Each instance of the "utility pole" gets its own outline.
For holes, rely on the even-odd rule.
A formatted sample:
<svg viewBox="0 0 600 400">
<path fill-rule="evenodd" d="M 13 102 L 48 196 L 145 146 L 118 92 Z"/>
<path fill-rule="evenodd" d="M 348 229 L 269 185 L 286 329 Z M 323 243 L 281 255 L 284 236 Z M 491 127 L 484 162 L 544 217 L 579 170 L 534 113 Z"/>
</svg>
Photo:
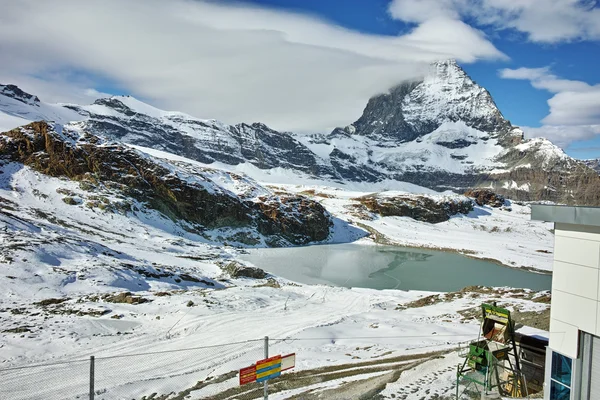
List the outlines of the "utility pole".
<svg viewBox="0 0 600 400">
<path fill-rule="evenodd" d="M 264 341 L 264 357 L 266 360 L 269 356 L 268 345 L 269 340 L 268 336 L 265 336 Z M 264 388 L 264 400 L 268 400 L 268 380 L 266 380 L 263 382 Z"/>
</svg>

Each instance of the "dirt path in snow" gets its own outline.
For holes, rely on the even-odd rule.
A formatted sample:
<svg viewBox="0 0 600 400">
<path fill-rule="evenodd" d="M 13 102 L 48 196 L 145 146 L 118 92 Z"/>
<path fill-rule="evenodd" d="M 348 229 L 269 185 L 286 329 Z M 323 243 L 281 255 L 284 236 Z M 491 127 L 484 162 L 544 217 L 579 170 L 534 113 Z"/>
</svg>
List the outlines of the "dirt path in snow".
<svg viewBox="0 0 600 400">
<path fill-rule="evenodd" d="M 386 384 L 397 381 L 403 371 L 409 370 L 423 363 L 440 357 L 448 351 L 441 351 L 427 353 L 384 358 L 368 361 L 330 366 L 296 372 L 289 372 L 269 382 L 270 399 L 301 399 L 305 400 L 330 399 L 372 399 L 385 388 Z M 262 384 L 250 384 L 243 386 L 239 386 L 208 396 L 195 396 L 194 392 L 210 392 L 210 387 L 233 378 L 237 378 L 237 370 L 208 381 L 200 382 L 192 388 L 179 394 L 175 399 L 184 399 L 239 400 L 246 400 L 262 398 L 263 394 Z"/>
</svg>

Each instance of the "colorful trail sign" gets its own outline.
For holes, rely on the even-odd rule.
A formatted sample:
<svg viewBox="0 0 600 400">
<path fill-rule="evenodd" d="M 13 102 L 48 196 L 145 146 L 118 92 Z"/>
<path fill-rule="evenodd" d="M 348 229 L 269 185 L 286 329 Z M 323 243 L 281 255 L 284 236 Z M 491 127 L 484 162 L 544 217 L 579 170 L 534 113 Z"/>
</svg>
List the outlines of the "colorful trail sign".
<svg viewBox="0 0 600 400">
<path fill-rule="evenodd" d="M 280 376 L 281 370 L 281 355 L 277 355 L 263 360 L 257 361 L 256 366 L 256 382 L 262 382 Z"/>
<path fill-rule="evenodd" d="M 282 371 L 288 370 L 295 367 L 295 353 L 294 353 L 283 356 L 279 355 L 257 361 L 256 364 L 250 366 L 239 370 L 239 383 L 242 385 L 253 382 L 263 382 L 280 376 Z"/>
</svg>

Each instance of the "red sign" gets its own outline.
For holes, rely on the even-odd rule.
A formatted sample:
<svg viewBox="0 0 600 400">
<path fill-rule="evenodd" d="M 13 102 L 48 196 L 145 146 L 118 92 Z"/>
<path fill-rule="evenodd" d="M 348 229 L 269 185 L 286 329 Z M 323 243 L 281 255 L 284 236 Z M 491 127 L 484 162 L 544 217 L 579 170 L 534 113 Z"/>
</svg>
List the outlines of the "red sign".
<svg viewBox="0 0 600 400">
<path fill-rule="evenodd" d="M 240 369 L 239 374 L 239 381 L 240 385 L 242 385 L 256 381 L 256 365 L 253 365 L 248 367 Z"/>
</svg>

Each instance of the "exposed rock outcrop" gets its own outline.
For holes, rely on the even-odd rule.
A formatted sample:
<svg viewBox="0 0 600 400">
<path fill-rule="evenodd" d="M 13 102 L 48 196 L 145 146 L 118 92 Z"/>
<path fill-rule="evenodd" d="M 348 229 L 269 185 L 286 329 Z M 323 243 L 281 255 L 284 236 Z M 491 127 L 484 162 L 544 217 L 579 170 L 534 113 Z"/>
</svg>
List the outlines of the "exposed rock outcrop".
<svg viewBox="0 0 600 400">
<path fill-rule="evenodd" d="M 283 237 L 295 244 L 306 244 L 312 241 L 323 240 L 328 236 L 331 223 L 329 214 L 321 204 L 301 196 L 280 196 L 269 198 L 259 198 L 260 202 L 256 203 L 261 211 L 262 218 L 258 221 L 258 227 L 260 232 L 267 235 L 274 235 Z M 275 241 L 271 245 L 278 245 Z"/>
<path fill-rule="evenodd" d="M 472 201 L 465 197 L 458 196 L 440 197 L 432 197 L 417 195 L 404 194 L 383 196 L 375 194 L 361 197 L 355 199 L 365 206 L 371 212 L 384 216 L 406 216 L 421 221 L 433 223 L 437 223 L 446 221 L 452 216 L 458 214 L 467 214 L 474 209 Z"/>
<path fill-rule="evenodd" d="M 506 201 L 504 196 L 497 194 L 492 191 L 488 189 L 474 189 L 466 192 L 464 195 L 468 197 L 473 198 L 476 203 L 480 206 L 487 205 L 497 208 L 504 206 Z"/>
<path fill-rule="evenodd" d="M 254 267 L 250 267 L 235 261 L 226 264 L 222 264 L 221 267 L 231 278 L 238 278 L 243 277 L 255 279 L 263 279 L 267 277 L 267 273 L 263 270 L 259 268 Z"/>
</svg>

